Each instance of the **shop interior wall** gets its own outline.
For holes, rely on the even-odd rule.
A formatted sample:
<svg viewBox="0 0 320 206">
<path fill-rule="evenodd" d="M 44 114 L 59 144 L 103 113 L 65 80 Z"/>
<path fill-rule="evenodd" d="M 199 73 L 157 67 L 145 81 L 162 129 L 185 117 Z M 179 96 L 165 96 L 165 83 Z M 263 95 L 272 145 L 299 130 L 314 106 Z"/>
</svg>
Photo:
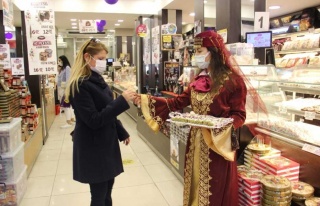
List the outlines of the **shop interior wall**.
<svg viewBox="0 0 320 206">
<path fill-rule="evenodd" d="M 58 48 L 57 51 L 57 58 L 62 55 L 65 55 L 68 59 L 72 67 L 72 64 L 73 66 L 75 56 L 74 55 L 74 38 L 64 38 L 64 42 L 68 43 L 67 44 L 67 48 Z"/>
</svg>

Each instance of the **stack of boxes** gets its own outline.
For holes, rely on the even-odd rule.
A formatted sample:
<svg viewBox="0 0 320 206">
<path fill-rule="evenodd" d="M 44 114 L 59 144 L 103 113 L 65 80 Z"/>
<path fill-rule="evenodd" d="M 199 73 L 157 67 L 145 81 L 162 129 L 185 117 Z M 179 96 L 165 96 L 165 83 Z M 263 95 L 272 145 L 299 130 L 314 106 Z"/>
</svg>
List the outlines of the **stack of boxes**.
<svg viewBox="0 0 320 206">
<path fill-rule="evenodd" d="M 10 123 L 0 124 L 0 172 L 0 205 L 18 205 L 21 201 L 26 190 L 27 184 L 27 175 L 26 170 L 27 168 L 24 164 L 24 144 L 21 140 L 21 118 L 13 118 Z"/>
<path fill-rule="evenodd" d="M 245 152 L 245 165 L 257 169 L 261 170 L 264 174 L 271 175 L 276 175 L 286 177 L 291 181 L 298 181 L 299 179 L 299 171 L 300 167 L 299 163 L 297 163 L 289 159 L 282 156 L 280 151 L 272 148 L 269 153 L 263 154 L 256 154 L 247 150 Z"/>
<path fill-rule="evenodd" d="M 37 127 L 38 125 L 38 112 L 37 108 L 35 104 L 31 104 L 31 97 L 30 92 L 28 88 L 28 86 L 24 85 L 22 80 L 20 76 L 14 76 L 13 78 L 12 85 L 10 88 L 18 91 L 19 97 L 19 104 L 20 102 L 19 109 L 19 115 L 21 115 L 22 119 L 22 141 L 27 141 Z"/>
<path fill-rule="evenodd" d="M 239 194 L 239 202 L 241 206 L 258 206 L 260 205 L 261 187 L 260 180 L 263 176 L 263 174 L 261 171 L 249 168 L 250 167 L 243 166 L 239 166 L 238 169 L 238 174 Z"/>
<path fill-rule="evenodd" d="M 0 94 L 0 102 L 1 118 L 15 117 L 19 117 L 20 116 L 20 112 L 19 97 L 18 92 L 15 90 L 10 90 L 6 91 L 1 91 Z"/>
</svg>

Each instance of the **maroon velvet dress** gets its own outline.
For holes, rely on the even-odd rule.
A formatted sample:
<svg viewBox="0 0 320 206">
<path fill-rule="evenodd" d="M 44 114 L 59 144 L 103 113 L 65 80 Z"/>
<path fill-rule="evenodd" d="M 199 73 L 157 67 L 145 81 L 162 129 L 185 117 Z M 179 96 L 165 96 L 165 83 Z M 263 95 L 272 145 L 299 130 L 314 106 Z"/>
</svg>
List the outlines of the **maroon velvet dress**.
<svg viewBox="0 0 320 206">
<path fill-rule="evenodd" d="M 204 139 L 200 128 L 192 127 L 189 138 L 187 143 L 184 179 L 184 189 L 183 206 L 238 206 L 238 189 L 237 166 L 236 161 L 228 161 L 208 147 Z M 243 80 L 239 75 L 231 74 L 226 79 L 224 84 L 217 93 L 212 93 L 210 90 L 211 83 L 208 75 L 204 75 L 198 76 L 188 89 L 176 98 L 167 99 L 142 95 L 141 107 L 147 123 L 156 132 L 168 117 L 169 112 L 180 110 L 190 105 L 196 114 L 209 115 L 217 117 L 230 117 L 234 119 L 233 126 L 235 128 L 242 126 L 246 117 L 245 107 L 247 90 Z"/>
</svg>

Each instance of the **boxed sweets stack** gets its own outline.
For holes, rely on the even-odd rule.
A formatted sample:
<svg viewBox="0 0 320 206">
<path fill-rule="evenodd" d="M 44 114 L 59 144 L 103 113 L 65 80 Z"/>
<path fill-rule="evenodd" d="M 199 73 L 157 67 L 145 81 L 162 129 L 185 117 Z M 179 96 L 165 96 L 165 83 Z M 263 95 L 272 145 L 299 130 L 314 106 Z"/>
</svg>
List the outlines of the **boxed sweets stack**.
<svg viewBox="0 0 320 206">
<path fill-rule="evenodd" d="M 25 166 L 24 163 L 24 144 L 21 142 L 20 146 L 14 151 L 9 153 L 1 154 L 0 165 L 0 182 L 10 182 L 18 178 Z"/>
<path fill-rule="evenodd" d="M 19 94 L 18 96 L 18 90 L 11 90 L 4 92 L 0 92 L 0 104 L 1 114 L 1 118 L 15 117 L 19 117 L 20 115 Z"/>
<path fill-rule="evenodd" d="M 3 206 L 17 206 L 20 204 L 27 189 L 27 167 L 25 166 L 19 176 L 14 180 L 8 181 L 4 183 L 0 183 L 0 205 Z"/>
<path fill-rule="evenodd" d="M 261 186 L 260 182 L 261 178 L 265 175 L 260 171 L 252 168 L 250 168 L 243 165 L 242 166 L 238 166 L 238 175 L 239 195 L 239 199 L 240 205 L 244 206 L 248 206 L 248 205 L 252 206 L 256 206 L 260 205 L 261 201 Z"/>
<path fill-rule="evenodd" d="M 268 175 L 276 175 L 285 177 L 294 182 L 299 180 L 299 174 L 300 164 L 282 156 L 281 156 L 270 159 L 264 159 L 253 163 L 253 166 L 257 169 L 261 170 L 264 173 Z"/>
<path fill-rule="evenodd" d="M 261 205 L 264 206 L 290 206 L 291 204 L 292 195 L 291 186 L 291 182 L 285 177 L 270 175 L 265 175 L 261 180 L 262 188 L 261 193 L 262 191 L 261 198 Z"/>
<path fill-rule="evenodd" d="M 10 123 L 6 123 L 0 124 L 0 155 L 11 152 L 15 151 L 21 144 L 21 118 L 13 118 L 11 122 Z"/>
<path fill-rule="evenodd" d="M 264 153 L 256 153 L 248 149 L 247 148 L 244 152 L 244 164 L 249 167 L 250 167 L 254 166 L 254 163 L 258 162 L 263 159 L 268 159 L 277 157 L 281 156 L 281 151 L 273 148 L 270 148 L 272 149 L 268 152 Z"/>
<path fill-rule="evenodd" d="M 308 198 L 312 197 L 314 193 L 314 187 L 309 184 L 302 182 L 298 181 L 300 182 L 293 182 L 291 183 L 292 191 L 292 200 L 296 202 L 302 202 L 306 200 Z"/>
</svg>

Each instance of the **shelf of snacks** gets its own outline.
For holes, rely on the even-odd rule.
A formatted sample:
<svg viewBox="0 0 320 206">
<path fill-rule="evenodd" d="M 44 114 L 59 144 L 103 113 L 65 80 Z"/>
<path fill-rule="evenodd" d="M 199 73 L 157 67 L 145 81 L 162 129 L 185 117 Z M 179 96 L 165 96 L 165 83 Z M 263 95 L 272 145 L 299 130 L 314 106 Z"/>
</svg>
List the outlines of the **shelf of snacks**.
<svg viewBox="0 0 320 206">
<path fill-rule="evenodd" d="M 309 49 L 293 50 L 288 50 L 276 51 L 275 54 L 288 54 L 301 53 L 305 53 L 316 52 L 320 52 L 320 48 L 312 48 L 314 49 Z"/>
</svg>

